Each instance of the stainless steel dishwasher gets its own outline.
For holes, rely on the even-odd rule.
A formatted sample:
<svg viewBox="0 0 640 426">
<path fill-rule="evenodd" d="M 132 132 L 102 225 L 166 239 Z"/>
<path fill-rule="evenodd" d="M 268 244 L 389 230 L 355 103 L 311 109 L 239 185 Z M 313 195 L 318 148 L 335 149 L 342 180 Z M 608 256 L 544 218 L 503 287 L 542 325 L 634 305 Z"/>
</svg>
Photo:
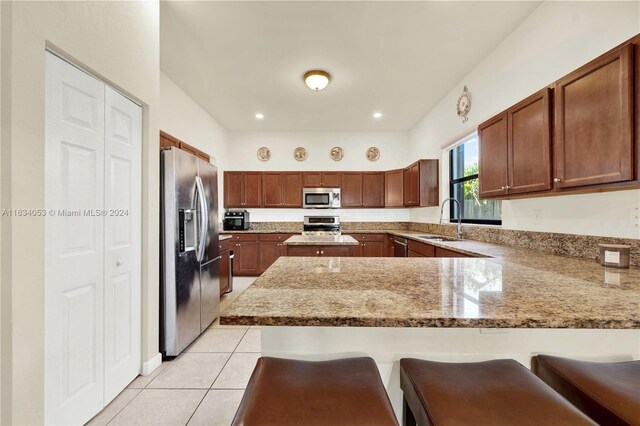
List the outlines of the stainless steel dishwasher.
<svg viewBox="0 0 640 426">
<path fill-rule="evenodd" d="M 393 237 L 393 249 L 394 257 L 408 257 L 408 244 L 407 239 L 400 237 Z"/>
</svg>

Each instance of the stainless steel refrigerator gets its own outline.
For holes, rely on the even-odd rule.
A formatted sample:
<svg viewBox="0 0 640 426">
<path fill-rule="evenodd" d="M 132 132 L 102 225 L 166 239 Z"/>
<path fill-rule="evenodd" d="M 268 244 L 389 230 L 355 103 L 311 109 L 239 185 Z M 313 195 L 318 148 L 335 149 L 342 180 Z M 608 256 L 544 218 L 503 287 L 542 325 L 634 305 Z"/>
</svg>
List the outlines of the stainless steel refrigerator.
<svg viewBox="0 0 640 426">
<path fill-rule="evenodd" d="M 161 203 L 162 248 L 161 253 L 162 270 L 161 285 L 161 350 L 165 356 L 176 356 L 198 337 L 219 315 L 220 307 L 219 255 L 217 169 L 207 162 L 176 147 L 161 151 Z"/>
</svg>

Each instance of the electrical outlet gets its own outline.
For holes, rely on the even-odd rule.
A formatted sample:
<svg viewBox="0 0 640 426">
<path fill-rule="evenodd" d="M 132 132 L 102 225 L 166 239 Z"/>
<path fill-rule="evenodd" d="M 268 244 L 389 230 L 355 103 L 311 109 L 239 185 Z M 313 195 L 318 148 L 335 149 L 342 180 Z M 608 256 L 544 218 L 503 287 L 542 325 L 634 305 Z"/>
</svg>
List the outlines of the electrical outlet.
<svg viewBox="0 0 640 426">
<path fill-rule="evenodd" d="M 629 221 L 630 227 L 635 228 L 636 228 L 640 227 L 640 207 L 631 207 L 633 208 L 629 208 Z"/>
</svg>

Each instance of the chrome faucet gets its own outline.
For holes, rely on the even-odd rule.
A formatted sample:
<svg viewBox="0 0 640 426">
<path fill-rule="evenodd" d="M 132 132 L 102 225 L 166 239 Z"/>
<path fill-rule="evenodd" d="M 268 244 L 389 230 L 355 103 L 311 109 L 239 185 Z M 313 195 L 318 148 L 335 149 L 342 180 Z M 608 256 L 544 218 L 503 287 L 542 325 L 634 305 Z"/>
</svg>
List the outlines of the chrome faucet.
<svg viewBox="0 0 640 426">
<path fill-rule="evenodd" d="M 439 222 L 441 226 L 443 223 L 443 216 L 444 206 L 447 201 L 454 201 L 458 206 L 458 218 L 457 237 L 458 239 L 462 239 L 461 217 L 461 207 L 460 202 L 456 199 L 451 197 L 444 200 L 441 206 L 440 218 Z"/>
</svg>

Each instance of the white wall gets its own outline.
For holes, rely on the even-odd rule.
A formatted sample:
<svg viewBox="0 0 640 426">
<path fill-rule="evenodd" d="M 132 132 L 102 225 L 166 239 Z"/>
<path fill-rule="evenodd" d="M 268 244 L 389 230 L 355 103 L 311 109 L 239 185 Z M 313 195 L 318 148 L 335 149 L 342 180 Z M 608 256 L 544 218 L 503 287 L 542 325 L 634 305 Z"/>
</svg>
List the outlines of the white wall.
<svg viewBox="0 0 640 426">
<path fill-rule="evenodd" d="M 226 170 L 294 171 L 367 171 L 388 170 L 405 167 L 415 160 L 409 153 L 409 132 L 398 131 L 394 132 L 230 132 L 228 164 L 224 165 Z M 344 221 L 406 221 L 409 217 L 409 209 L 342 209 L 338 212 Z M 251 209 L 251 221 L 301 221 L 304 214 L 309 214 L 309 210 L 297 209 Z M 306 161 L 298 162 L 293 157 L 293 150 L 299 146 L 305 147 L 309 153 Z M 257 149 L 263 146 L 269 147 L 272 154 L 271 160 L 264 162 L 257 159 Z M 381 151 L 380 159 L 374 162 L 368 161 L 365 154 L 367 149 L 374 146 Z M 336 146 L 343 147 L 345 157 L 340 161 L 335 161 L 330 158 L 330 149 Z"/>
<path fill-rule="evenodd" d="M 160 129 L 185 142 L 207 153 L 212 157 L 211 163 L 218 167 L 218 191 L 220 195 L 219 212 L 223 209 L 222 196 L 222 174 L 227 163 L 228 139 L 228 131 L 223 127 L 167 76 L 160 72 L 160 108 L 159 123 Z"/>
<path fill-rule="evenodd" d="M 448 182 L 448 158 L 441 148 L 474 131 L 478 124 L 521 100 L 640 32 L 640 2 L 608 2 L 546 2 L 541 5 L 411 130 L 410 139 L 412 157 L 442 156 L 442 182 Z M 640 190 L 629 190 L 620 192 L 562 196 L 510 201 L 503 201 L 503 228 L 512 229 L 640 238 L 640 228 L 632 226 L 629 216 L 632 210 L 640 205 Z M 462 124 L 455 111 L 456 100 L 465 84 L 473 96 L 469 122 Z M 413 210 L 411 216 L 413 221 L 436 222 L 440 211 L 435 208 Z M 448 196 L 447 184 L 442 185 L 441 200 Z"/>
<path fill-rule="evenodd" d="M 2 208 L 44 208 L 45 72 L 45 47 L 54 48 L 143 105 L 143 219 L 142 224 L 143 258 L 142 264 L 143 324 L 142 348 L 143 362 L 158 354 L 158 225 L 158 153 L 159 147 L 157 117 L 159 85 L 159 6 L 157 2 L 47 2 L 2 2 L 2 62 L 2 156 L 1 160 Z M 2 397 L 2 424 L 42 424 L 44 420 L 44 217 L 2 217 L 2 224 Z"/>
</svg>

